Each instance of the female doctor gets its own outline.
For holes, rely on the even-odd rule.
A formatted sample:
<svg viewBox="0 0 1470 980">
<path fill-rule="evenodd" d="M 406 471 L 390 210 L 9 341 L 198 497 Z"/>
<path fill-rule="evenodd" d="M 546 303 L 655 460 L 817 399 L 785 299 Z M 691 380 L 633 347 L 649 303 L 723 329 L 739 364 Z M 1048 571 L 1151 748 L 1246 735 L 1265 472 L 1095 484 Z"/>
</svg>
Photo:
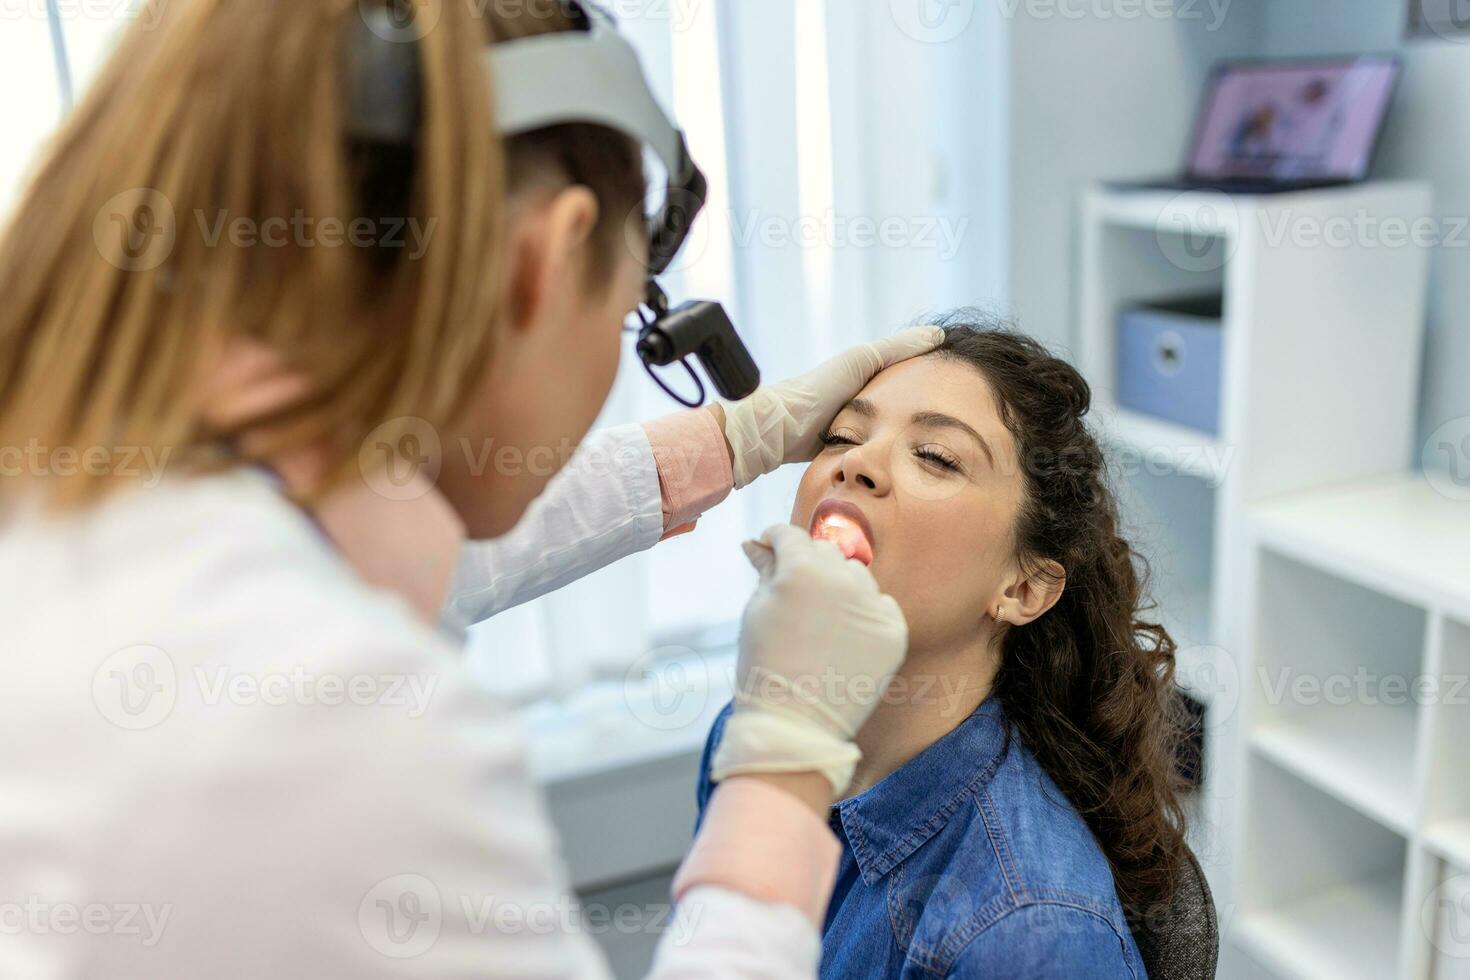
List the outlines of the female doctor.
<svg viewBox="0 0 1470 980">
<path fill-rule="evenodd" d="M 581 977 L 607 974 L 594 944 L 566 912 L 570 888 L 512 715 L 469 683 L 439 614 L 462 626 L 676 533 L 735 486 L 814 453 L 820 428 L 882 367 L 931 348 L 938 337 L 924 329 L 857 350 L 749 399 L 593 436 L 549 488 L 550 467 L 493 463 L 506 446 L 521 458 L 583 437 L 611 387 L 624 315 L 638 305 L 659 246 L 625 221 L 644 195 L 637 143 L 647 116 L 623 128 L 615 100 L 632 89 L 604 21 L 572 4 L 425 0 L 390 33 L 370 0 L 174 0 L 140 19 L 54 142 L 0 244 L 0 445 L 5 450 L 0 555 L 6 638 L 0 712 L 0 977 Z M 815 975 L 819 927 L 838 852 L 824 810 L 853 770 L 853 737 L 873 704 L 794 684 L 833 665 L 881 683 L 905 655 L 903 618 L 862 566 L 789 526 L 746 546 L 762 578 L 743 620 L 738 673 L 745 696 L 726 730 L 721 785 L 674 886 L 680 922 L 664 934 L 653 976 L 783 978 Z M 601 64 L 579 121 L 509 129 L 535 73 L 574 92 L 577 62 Z M 591 48 L 539 47 L 551 34 L 582 34 Z M 436 487 L 423 463 L 431 439 L 444 448 Z M 614 468 L 575 465 L 600 450 Z M 540 68 L 518 76 L 513 51 Z"/>
</svg>

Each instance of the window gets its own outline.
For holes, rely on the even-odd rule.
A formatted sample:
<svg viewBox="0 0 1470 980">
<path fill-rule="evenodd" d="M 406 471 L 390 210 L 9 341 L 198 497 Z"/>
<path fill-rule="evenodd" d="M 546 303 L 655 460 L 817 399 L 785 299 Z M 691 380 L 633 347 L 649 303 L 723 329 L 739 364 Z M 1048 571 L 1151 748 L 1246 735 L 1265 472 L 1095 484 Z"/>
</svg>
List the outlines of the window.
<svg viewBox="0 0 1470 980">
<path fill-rule="evenodd" d="M 968 293 L 986 274 L 971 275 L 952 246 L 968 227 L 962 207 L 942 200 L 940 155 L 956 144 L 937 139 L 954 104 L 935 97 L 946 85 L 933 48 L 904 33 L 884 5 L 801 0 L 778 4 L 707 0 L 696 4 L 610 0 L 686 134 L 693 153 L 710 178 L 711 196 L 695 237 L 668 284 L 673 297 L 706 296 L 725 302 L 768 381 L 798 373 L 851 344 L 891 332 L 928 309 L 986 297 Z M 630 666 L 656 657 L 727 649 L 756 579 L 739 548 L 740 541 L 788 518 L 801 467 L 786 467 L 704 516 L 696 533 L 679 537 L 471 630 L 471 660 L 485 681 L 516 700 L 560 699 L 563 713 L 578 714 L 575 705 L 622 704 L 618 691 Z M 646 379 L 630 348 L 602 425 L 646 419 L 678 408 Z"/>
<path fill-rule="evenodd" d="M 904 35 L 884 3 L 849 4 L 818 0 L 750 4 L 734 0 L 602 0 L 640 51 L 658 92 L 684 126 L 693 152 L 709 178 L 710 198 L 694 238 L 665 281 L 672 297 L 706 296 L 726 303 L 769 381 L 797 374 L 852 343 L 890 332 L 969 284 L 973 268 L 928 241 L 950 221 L 940 210 L 934 142 L 951 128 L 935 119 L 951 111 L 936 94 L 964 88 L 941 81 L 933 48 Z M 755 580 L 738 543 L 788 516 L 800 467 L 787 467 L 703 517 L 699 529 L 471 630 L 470 661 L 484 681 L 517 701 L 567 697 L 599 679 L 620 682 L 631 663 L 652 652 L 727 648 Z M 54 0 L 56 16 L 34 15 L 0 31 L 0 74 L 13 90 L 33 94 L 10 109 L 11 136 L 0 156 L 0 212 L 16 193 L 22 172 L 64 111 L 68 92 L 85 90 L 123 29 L 152 15 L 140 0 L 77 4 Z M 677 407 L 645 377 L 630 345 L 600 426 L 652 418 Z M 878 234 L 886 222 L 908 237 L 895 242 Z"/>
<path fill-rule="evenodd" d="M 76 94 L 85 90 L 124 30 L 137 19 L 150 17 L 141 0 L 105 0 L 95 3 L 69 3 L 64 0 L 27 0 L 0 8 L 0 82 L 8 92 L 25 92 L 25 97 L 10 100 L 6 107 L 7 136 L 0 148 L 0 218 L 9 213 L 37 163 L 45 141 L 70 108 Z"/>
<path fill-rule="evenodd" d="M 44 8 L 28 3 L 0 25 L 0 83 L 7 92 L 25 94 L 7 100 L 5 115 L 7 127 L 6 139 L 0 145 L 0 218 L 9 213 L 35 165 L 37 152 L 62 117 L 63 99 L 53 40 L 52 26 Z"/>
<path fill-rule="evenodd" d="M 650 649 L 700 649 L 728 638 L 750 588 L 738 543 L 746 533 L 740 507 L 728 504 L 702 519 L 699 534 L 676 538 L 470 630 L 470 653 L 477 675 L 500 692 L 520 700 L 566 696 L 597 680 L 621 680 L 628 666 Z M 664 280 L 672 297 L 707 296 L 723 300 L 739 322 L 728 166 L 729 154 L 721 68 L 723 58 L 718 5 L 650 3 L 639 17 L 625 3 L 615 8 L 621 28 L 638 48 L 659 97 L 683 125 L 693 154 L 709 180 L 709 195 L 700 226 Z M 629 340 L 614 390 L 599 427 L 651 418 L 678 407 L 646 377 Z"/>
</svg>

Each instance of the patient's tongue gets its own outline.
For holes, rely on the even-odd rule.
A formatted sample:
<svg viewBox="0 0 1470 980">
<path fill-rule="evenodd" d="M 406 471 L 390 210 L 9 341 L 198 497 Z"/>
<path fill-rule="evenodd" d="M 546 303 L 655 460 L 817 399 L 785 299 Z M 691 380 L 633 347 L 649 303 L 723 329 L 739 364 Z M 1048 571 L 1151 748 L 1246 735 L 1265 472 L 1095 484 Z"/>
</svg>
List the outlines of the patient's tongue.
<svg viewBox="0 0 1470 980">
<path fill-rule="evenodd" d="M 870 544 L 859 526 L 843 517 L 829 516 L 821 519 L 812 527 L 811 534 L 814 539 L 827 539 L 837 544 L 847 558 L 851 559 L 855 558 L 866 565 L 871 565 L 873 556 Z"/>
</svg>

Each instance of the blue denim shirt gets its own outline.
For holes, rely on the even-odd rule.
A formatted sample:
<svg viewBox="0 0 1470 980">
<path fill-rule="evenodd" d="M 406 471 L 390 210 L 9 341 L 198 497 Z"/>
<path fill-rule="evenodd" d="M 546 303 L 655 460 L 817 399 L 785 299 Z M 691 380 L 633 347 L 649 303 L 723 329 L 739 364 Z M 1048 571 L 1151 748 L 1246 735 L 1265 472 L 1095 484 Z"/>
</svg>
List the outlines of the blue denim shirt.
<svg viewBox="0 0 1470 980">
<path fill-rule="evenodd" d="M 960 725 L 875 786 L 832 807 L 831 823 L 843 847 L 835 888 L 823 927 L 822 978 L 1003 978 L 1007 980 L 1144 980 L 1146 974 L 1116 894 L 1109 864 L 1088 828 L 1006 721 L 998 699 L 988 699 Z M 701 818 L 710 794 L 709 762 L 730 712 L 728 705 L 713 725 L 702 760 L 698 797 Z"/>
</svg>

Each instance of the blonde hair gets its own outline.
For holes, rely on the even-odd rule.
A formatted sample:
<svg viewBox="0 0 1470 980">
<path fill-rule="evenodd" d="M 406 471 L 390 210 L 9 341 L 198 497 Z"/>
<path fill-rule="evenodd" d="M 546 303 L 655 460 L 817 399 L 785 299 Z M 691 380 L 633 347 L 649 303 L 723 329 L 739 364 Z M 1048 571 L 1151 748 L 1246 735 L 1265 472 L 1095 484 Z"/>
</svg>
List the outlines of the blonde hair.
<svg viewBox="0 0 1470 980">
<path fill-rule="evenodd" d="M 213 449 L 237 433 L 213 431 L 202 419 L 209 367 L 233 338 L 250 338 L 280 352 L 312 381 L 311 397 L 277 414 L 268 455 L 314 445 L 326 450 L 327 486 L 348 478 L 369 432 L 396 444 L 395 427 L 447 424 L 464 410 L 493 353 L 498 310 L 505 168 L 482 51 L 490 36 L 473 0 L 417 0 L 423 120 L 420 141 L 404 173 L 413 175 L 402 213 L 382 215 L 428 232 L 421 256 L 341 239 L 364 215 L 360 201 L 364 178 L 344 136 L 345 35 L 366 0 L 159 0 L 154 16 L 140 17 L 55 139 L 0 242 L 0 447 L 28 444 L 40 451 L 128 448 L 197 467 L 237 466 L 243 459 L 218 456 Z M 98 499 L 117 474 L 80 472 L 34 480 L 0 479 L 5 488 L 40 485 L 47 504 L 63 508 Z M 239 218 L 260 235 L 254 242 L 234 235 Z M 375 225 L 374 243 L 389 231 Z"/>
</svg>

